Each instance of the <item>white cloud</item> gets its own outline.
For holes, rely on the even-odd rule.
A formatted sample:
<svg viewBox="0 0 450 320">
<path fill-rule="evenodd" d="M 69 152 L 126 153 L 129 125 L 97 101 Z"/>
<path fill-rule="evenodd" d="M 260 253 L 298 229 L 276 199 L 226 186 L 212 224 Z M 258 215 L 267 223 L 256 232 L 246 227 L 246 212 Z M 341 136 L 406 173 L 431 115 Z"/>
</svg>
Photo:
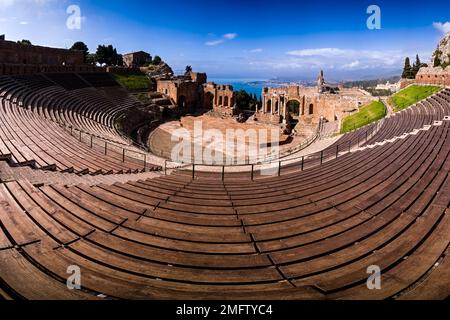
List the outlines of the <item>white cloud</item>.
<svg viewBox="0 0 450 320">
<path fill-rule="evenodd" d="M 225 41 L 232 40 L 236 39 L 238 36 L 238 34 L 234 33 L 226 33 L 228 34 L 224 34 L 221 39 L 209 41 L 204 44 L 207 46 L 215 46 L 224 43 Z"/>
<path fill-rule="evenodd" d="M 354 69 L 359 66 L 360 66 L 360 61 L 358 60 L 356 60 L 350 63 L 346 64 L 345 63 L 342 67 L 342 69 Z"/>
<path fill-rule="evenodd" d="M 205 43 L 205 45 L 210 46 L 214 46 L 224 43 L 224 41 L 222 38 L 221 40 L 209 41 Z"/>
<path fill-rule="evenodd" d="M 374 74 L 383 70 L 391 72 L 401 70 L 406 56 L 414 57 L 417 52 L 413 51 L 412 52 L 401 50 L 364 50 L 344 48 L 303 48 L 305 49 L 291 50 L 280 56 L 264 57 L 254 56 L 248 64 L 254 69 L 270 71 L 281 73 L 291 73 L 308 74 L 321 69 L 326 70 L 335 70 L 335 72 L 354 72 L 371 70 Z M 422 59 L 428 56 L 429 52 L 419 52 L 419 55 Z"/>
<path fill-rule="evenodd" d="M 228 33 L 224 35 L 223 34 L 223 38 L 230 40 L 232 40 L 236 38 L 237 38 L 238 35 L 235 33 Z"/>
<path fill-rule="evenodd" d="M 295 58 L 300 59 L 306 63 L 313 61 L 319 63 L 327 61 L 327 63 L 332 63 L 334 67 L 347 69 L 364 68 L 390 67 L 399 64 L 407 54 L 403 52 L 396 50 L 376 51 L 378 50 L 360 50 L 336 48 L 311 48 L 307 49 L 295 50 L 287 52 L 287 55 Z"/>
<path fill-rule="evenodd" d="M 21 25 L 27 25 L 30 23 L 26 21 L 22 21 L 18 23 Z"/>
<path fill-rule="evenodd" d="M 296 56 L 300 57 L 321 56 L 327 57 L 328 56 L 338 56 L 346 54 L 346 50 L 335 48 L 316 48 L 314 49 L 309 49 L 295 50 L 287 52 L 288 55 Z"/>
<path fill-rule="evenodd" d="M 445 34 L 446 34 L 450 33 L 450 22 L 444 22 L 446 23 L 438 22 L 434 22 L 433 25 L 434 28 Z"/>
<path fill-rule="evenodd" d="M 261 48 L 258 48 L 250 50 L 251 53 L 259 53 L 263 52 L 263 49 Z"/>
</svg>

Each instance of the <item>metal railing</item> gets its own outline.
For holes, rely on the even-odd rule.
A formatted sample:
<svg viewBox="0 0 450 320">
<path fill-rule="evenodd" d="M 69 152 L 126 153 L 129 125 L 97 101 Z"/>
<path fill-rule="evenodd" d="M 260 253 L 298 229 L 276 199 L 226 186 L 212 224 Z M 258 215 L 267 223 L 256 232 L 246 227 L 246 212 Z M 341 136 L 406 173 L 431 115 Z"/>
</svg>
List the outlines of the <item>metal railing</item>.
<svg viewBox="0 0 450 320">
<path fill-rule="evenodd" d="M 85 132 L 82 130 L 71 125 L 69 125 L 59 122 L 57 123 L 79 141 L 87 145 L 92 149 L 111 157 L 121 161 L 123 163 L 127 162 L 131 163 L 137 167 L 142 167 L 144 172 L 148 169 L 153 169 L 157 167 L 159 171 L 163 169 L 147 161 L 149 155 L 145 153 L 129 149 L 118 145 L 118 144 L 96 136 L 90 133 Z"/>
<path fill-rule="evenodd" d="M 282 175 L 283 170 L 293 168 L 296 170 L 303 171 L 307 168 L 319 166 L 327 162 L 338 158 L 340 155 L 349 153 L 356 147 L 358 150 L 361 144 L 366 144 L 381 128 L 384 122 L 384 118 L 374 123 L 368 125 L 368 129 L 359 128 L 363 132 L 345 143 L 337 143 L 335 149 L 327 148 L 318 152 L 294 158 L 284 159 L 279 154 L 270 156 L 256 157 L 246 157 L 245 163 L 231 165 L 196 163 L 195 161 L 189 162 L 177 162 L 169 160 L 165 160 L 163 171 L 167 175 L 168 170 L 190 170 L 193 178 L 195 178 L 197 172 L 205 172 L 204 170 L 197 170 L 201 167 L 213 168 L 213 171 L 206 171 L 206 172 L 217 172 L 221 174 L 221 179 L 225 181 L 226 173 L 237 173 L 229 170 L 238 168 L 240 174 L 249 173 L 251 180 L 254 180 L 258 171 L 262 172 L 265 167 L 276 168 L 278 177 Z M 58 123 L 66 130 L 80 141 L 86 144 L 92 149 L 102 152 L 106 155 L 119 159 L 123 162 L 129 161 L 135 163 L 140 163 L 144 170 L 155 166 L 147 162 L 147 154 L 125 148 L 89 133 L 64 123 Z M 310 145 L 320 137 L 320 125 L 315 135 L 295 148 L 297 153 Z M 167 159 L 172 156 L 167 154 Z M 289 155 L 294 154 L 291 151 Z M 248 170 L 240 170 L 244 168 Z M 347 133 L 350 134 L 355 131 Z"/>
<path fill-rule="evenodd" d="M 247 164 L 229 165 L 224 165 L 196 163 L 183 163 L 166 160 L 165 162 L 164 171 L 167 175 L 167 169 L 175 170 L 188 171 L 194 180 L 197 173 L 205 172 L 212 173 L 219 173 L 223 182 L 227 173 L 237 175 L 248 174 L 250 179 L 253 181 L 258 173 L 263 171 L 269 169 L 273 172 L 276 171 L 275 175 L 280 176 L 287 169 L 293 169 L 293 171 L 303 171 L 307 169 L 323 165 L 325 163 L 338 158 L 343 155 L 359 150 L 361 146 L 366 144 L 371 139 L 379 132 L 384 122 L 384 118 L 372 124 L 365 130 L 361 129 L 362 132 L 352 139 L 342 143 L 338 143 L 332 148 L 330 147 L 318 152 L 290 159 L 263 162 Z M 201 167 L 205 167 L 209 170 L 197 170 Z M 234 169 L 231 173 L 229 169 Z"/>
</svg>

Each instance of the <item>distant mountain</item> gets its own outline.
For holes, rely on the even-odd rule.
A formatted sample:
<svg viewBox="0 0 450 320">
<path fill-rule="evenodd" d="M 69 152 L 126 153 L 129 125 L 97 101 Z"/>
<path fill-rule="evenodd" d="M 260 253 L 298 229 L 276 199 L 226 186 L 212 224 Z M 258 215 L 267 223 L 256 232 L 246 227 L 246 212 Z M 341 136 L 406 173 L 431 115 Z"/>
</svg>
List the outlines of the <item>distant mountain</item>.
<svg viewBox="0 0 450 320">
<path fill-rule="evenodd" d="M 396 83 L 400 80 L 400 76 L 389 76 L 391 77 L 371 78 L 358 80 L 342 81 L 332 81 L 327 80 L 327 82 L 333 85 L 342 85 L 346 88 L 356 87 L 360 87 L 365 89 L 375 87 L 379 84 L 384 84 L 388 82 L 392 83 Z M 288 79 L 284 79 L 279 78 L 275 79 L 261 81 L 254 81 L 246 82 L 246 84 L 250 86 L 261 87 L 277 87 L 286 86 L 292 84 L 302 85 L 307 86 L 314 86 L 317 84 L 315 81 Z"/>
<path fill-rule="evenodd" d="M 375 86 L 380 83 L 385 83 L 388 81 L 392 82 L 396 82 L 400 79 L 401 69 L 397 70 L 393 70 L 380 73 L 373 72 L 364 74 L 364 75 L 359 74 L 360 72 L 341 74 L 337 74 L 332 71 L 325 70 L 325 79 L 327 83 L 334 85 L 344 84 L 351 83 L 360 83 L 365 86 L 365 82 L 379 81 L 375 85 Z M 300 76 L 296 77 L 291 76 L 287 77 L 279 77 L 269 80 L 275 83 L 277 82 L 282 83 L 295 83 L 304 85 L 313 86 L 317 84 L 317 77 L 304 77 Z"/>
<path fill-rule="evenodd" d="M 368 80 L 348 81 L 344 82 L 343 85 L 345 88 L 358 87 L 365 88 L 363 89 L 375 87 L 379 84 L 384 84 L 388 82 L 392 83 L 396 83 L 400 80 L 400 76 L 392 76 L 394 77 L 375 79 Z"/>
</svg>

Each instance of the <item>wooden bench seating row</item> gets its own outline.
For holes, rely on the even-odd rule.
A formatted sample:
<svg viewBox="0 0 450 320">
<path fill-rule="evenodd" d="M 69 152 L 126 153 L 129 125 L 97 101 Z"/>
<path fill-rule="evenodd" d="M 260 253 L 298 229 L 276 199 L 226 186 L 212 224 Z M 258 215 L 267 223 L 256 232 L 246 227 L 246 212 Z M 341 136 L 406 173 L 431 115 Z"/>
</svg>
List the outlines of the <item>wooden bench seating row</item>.
<svg viewBox="0 0 450 320">
<path fill-rule="evenodd" d="M 450 121 L 442 121 L 412 135 L 373 148 L 345 154 L 320 166 L 255 181 L 237 179 L 215 180 L 209 176 L 193 178 L 177 174 L 150 180 L 94 186 L 79 185 L 70 187 L 54 185 L 35 187 L 27 181 L 12 181 L 0 184 L 0 264 L 1 268 L 0 295 L 16 298 L 38 299 L 48 297 L 64 299 L 96 299 L 102 295 L 115 299 L 374 299 L 448 298 L 450 292 L 446 277 L 449 272 L 448 256 L 450 241 Z M 423 104 L 397 118 L 389 127 L 389 135 L 397 133 L 397 125 L 407 130 L 445 114 L 445 99 L 430 99 L 430 106 Z M 79 266 L 82 273 L 82 291 L 66 292 L 67 267 L 74 265 Z M 370 265 L 381 268 L 382 290 L 368 290 L 366 282 Z M 18 108 L 16 119 L 27 117 L 27 110 Z M 28 130 L 22 130 L 18 137 L 32 136 Z M 40 285 L 48 286 L 41 293 L 36 288 Z M 22 274 L 38 270 L 35 276 Z M 4 131 L 11 135 L 19 129 Z M 428 118 L 427 110 L 435 109 Z M 4 118 L 6 124 L 14 120 Z M 20 272 L 13 271 L 22 265 Z M 23 275 L 27 283 L 20 280 Z"/>
<path fill-rule="evenodd" d="M 100 174 L 141 171 L 145 168 L 143 162 L 129 158 L 124 160 L 119 156 L 105 155 L 98 150 L 91 148 L 78 140 L 56 124 L 41 117 L 25 109 L 11 106 L 9 101 L 1 100 L 1 107 L 0 118 L 2 125 L 0 129 L 2 154 L 9 153 L 12 157 L 12 164 L 20 165 L 27 163 L 33 164 L 38 168 L 54 168 L 61 171 L 73 171 L 77 173 L 83 173 Z M 147 169 L 156 169 L 155 166 L 148 165 Z"/>
<path fill-rule="evenodd" d="M 108 97 L 105 93 L 94 88 L 77 74 L 49 74 L 43 75 L 12 77 L 0 77 L 0 89 L 5 91 L 5 96 L 16 104 L 32 110 L 36 110 L 41 114 L 54 121 L 61 122 L 108 140 L 109 141 L 127 145 L 131 142 L 124 139 L 116 130 L 114 126 L 114 119 L 123 111 L 138 103 L 118 86 L 114 88 L 122 93 L 114 97 Z M 107 92 L 116 91 L 111 89 Z"/>
<path fill-rule="evenodd" d="M 286 248 L 287 242 L 277 250 L 261 251 L 265 242 L 256 238 L 253 232 L 245 226 L 212 226 L 208 228 L 184 223 L 176 223 L 153 219 L 151 212 L 152 205 L 142 205 L 143 199 L 136 201 L 134 212 L 124 208 L 112 210 L 111 199 L 94 202 L 86 197 L 74 197 L 70 189 L 59 187 L 43 187 L 39 190 L 23 182 L 13 182 L 3 185 L 3 196 L 12 208 L 16 206 L 24 209 L 25 213 L 11 214 L 1 219 L 5 230 L 11 230 L 12 243 L 21 245 L 28 255 L 45 265 L 46 258 L 65 264 L 68 255 L 84 266 L 88 262 L 97 268 L 105 268 L 127 274 L 126 284 L 133 287 L 153 279 L 166 289 L 172 286 L 181 286 L 172 297 L 180 293 L 182 286 L 190 287 L 195 296 L 213 284 L 220 286 L 221 290 L 235 290 L 242 287 L 251 286 L 261 294 L 258 287 L 263 286 L 273 289 L 287 279 L 303 293 L 308 287 L 316 298 L 325 292 L 328 297 L 364 297 L 385 298 L 401 292 L 421 278 L 448 247 L 448 234 L 444 235 L 444 230 L 448 231 L 448 216 L 447 212 L 449 184 L 448 126 L 442 126 L 418 135 L 419 145 L 423 145 L 424 156 L 415 158 L 405 150 L 399 151 L 422 165 L 406 176 L 415 177 L 399 183 L 398 189 L 406 189 L 392 194 L 393 199 L 385 209 L 382 194 L 377 198 L 373 196 L 372 207 L 379 205 L 381 214 L 372 209 L 365 209 L 357 225 L 343 224 L 338 234 L 323 233 L 322 238 L 308 244 Z M 404 282 L 398 280 L 396 276 L 387 276 L 383 280 L 389 283 L 385 290 L 376 294 L 363 290 L 361 283 L 366 277 L 367 263 L 379 264 L 388 275 L 395 274 L 397 266 L 405 268 L 404 263 L 427 248 L 420 244 L 440 236 L 440 246 L 436 245 L 427 263 L 416 271 Z M 199 251 L 204 246 L 218 247 L 224 245 L 235 246 L 233 241 L 237 241 L 236 248 L 248 243 L 248 248 L 234 256 L 230 253 Z M 184 243 L 184 247 L 192 246 L 191 250 L 180 251 L 180 246 L 164 249 L 154 241 L 155 237 Z M 116 298 L 108 287 L 94 281 L 87 288 L 89 292 L 107 292 Z M 58 269 L 48 263 L 49 273 L 56 276 Z M 417 146 L 411 138 L 404 144 L 415 150 Z M 348 206 L 363 206 L 363 202 L 354 204 L 349 199 Z M 106 194 L 91 192 L 99 200 Z M 328 228 L 340 228 L 340 223 L 335 223 Z M 283 232 L 284 228 L 277 226 L 278 231 Z M 119 298 L 128 297 L 124 292 Z M 11 245 L 4 241 L 6 249 Z M 399 161 L 398 166 L 407 166 Z"/>
</svg>

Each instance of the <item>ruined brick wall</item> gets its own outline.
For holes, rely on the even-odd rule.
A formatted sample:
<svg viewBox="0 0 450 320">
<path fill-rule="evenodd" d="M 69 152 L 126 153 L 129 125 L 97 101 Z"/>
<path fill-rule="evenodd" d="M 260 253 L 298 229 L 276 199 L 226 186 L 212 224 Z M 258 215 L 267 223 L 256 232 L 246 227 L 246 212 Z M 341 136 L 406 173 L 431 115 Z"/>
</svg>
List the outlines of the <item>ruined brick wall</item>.
<svg viewBox="0 0 450 320">
<path fill-rule="evenodd" d="M 348 115 L 374 100 L 375 98 L 362 92 L 357 89 L 342 89 L 339 94 L 319 93 L 316 87 L 289 86 L 284 88 L 265 88 L 263 91 L 263 104 L 256 114 L 257 121 L 268 122 L 274 124 L 284 122 L 290 117 L 289 106 L 289 102 L 295 100 L 300 104 L 298 114 L 293 116 L 304 124 L 313 126 L 318 124 L 322 118 L 330 122 L 336 121 L 340 121 Z"/>
<path fill-rule="evenodd" d="M 415 79 L 401 79 L 400 82 L 400 90 L 404 89 L 410 85 L 417 83 Z"/>
<path fill-rule="evenodd" d="M 206 74 L 196 74 L 201 76 L 190 80 L 174 79 L 157 81 L 157 92 L 167 95 L 171 100 L 181 108 L 184 113 L 202 110 L 213 110 L 220 114 L 228 116 L 236 115 L 238 112 L 235 107 L 235 96 L 232 85 L 218 85 L 214 83 L 202 83 L 206 78 Z"/>
<path fill-rule="evenodd" d="M 216 90 L 216 100 L 215 107 L 234 107 L 235 102 L 235 98 L 234 93 L 232 86 L 228 85 L 217 85 Z"/>
<path fill-rule="evenodd" d="M 206 83 L 207 83 L 207 74 L 205 73 L 190 72 L 190 76 L 191 80 L 197 83 L 202 85 Z"/>
<path fill-rule="evenodd" d="M 150 61 L 151 57 L 151 55 L 145 52 L 141 51 L 137 52 L 136 52 L 123 55 L 123 61 L 125 66 L 130 68 L 135 67 L 140 67 L 144 65 L 145 63 Z"/>
<path fill-rule="evenodd" d="M 200 105 L 201 98 L 198 83 L 190 81 L 172 80 L 157 80 L 157 92 L 162 93 L 168 96 L 180 109 L 180 113 L 185 113 L 194 112 Z"/>
<path fill-rule="evenodd" d="M 29 75 L 37 73 L 76 72 L 105 72 L 105 68 L 99 68 L 95 66 L 84 64 L 84 57 L 82 52 L 63 49 L 45 47 L 39 46 L 18 44 L 16 42 L 0 40 L 0 75 Z"/>
<path fill-rule="evenodd" d="M 82 65 L 84 62 L 84 57 L 82 51 L 76 51 L 38 46 L 30 45 L 25 45 L 10 41 L 0 41 L 0 63 L 11 64 L 38 65 L 58 65 L 62 66 L 63 64 L 67 66 L 72 65 Z"/>
<path fill-rule="evenodd" d="M 235 107 L 235 94 L 232 86 L 228 85 L 218 85 L 214 83 L 208 83 L 203 86 L 202 95 L 202 104 L 204 109 L 207 110 L 213 109 L 215 113 L 224 116 L 232 116 L 237 115 L 238 111 Z"/>
<path fill-rule="evenodd" d="M 450 86 L 450 66 L 443 70 L 441 67 L 433 68 L 421 68 L 416 76 L 415 83 L 420 84 L 425 84 L 443 86 Z"/>
<path fill-rule="evenodd" d="M 255 114 L 254 120 L 257 121 L 264 123 L 276 124 L 275 125 L 282 123 L 282 119 L 280 115 L 276 114 L 270 114 L 259 111 L 255 113 Z"/>
<path fill-rule="evenodd" d="M 421 68 L 417 74 L 415 79 L 401 79 L 400 84 L 400 89 L 404 89 L 410 85 L 416 84 L 421 85 L 429 85 L 446 86 L 450 86 L 450 67 L 443 69 L 440 67 L 433 68 L 432 66 L 427 68 Z"/>
<path fill-rule="evenodd" d="M 67 66 L 49 65 L 34 65 L 12 64 L 8 64 L 0 63 L 0 75 L 30 75 L 38 73 L 57 73 L 78 72 L 82 73 L 95 72 L 106 72 L 106 68 L 103 68 L 90 65 Z"/>
<path fill-rule="evenodd" d="M 110 66 L 111 67 L 106 67 L 106 71 L 109 73 L 117 74 L 122 75 L 130 75 L 144 73 L 142 72 L 141 72 L 140 68 L 126 68 L 122 67 Z"/>
<path fill-rule="evenodd" d="M 195 112 L 199 106 L 200 98 L 200 94 L 199 87 L 198 83 L 194 82 L 182 82 L 178 84 L 178 104 L 184 104 L 184 108 L 186 112 Z"/>
</svg>

